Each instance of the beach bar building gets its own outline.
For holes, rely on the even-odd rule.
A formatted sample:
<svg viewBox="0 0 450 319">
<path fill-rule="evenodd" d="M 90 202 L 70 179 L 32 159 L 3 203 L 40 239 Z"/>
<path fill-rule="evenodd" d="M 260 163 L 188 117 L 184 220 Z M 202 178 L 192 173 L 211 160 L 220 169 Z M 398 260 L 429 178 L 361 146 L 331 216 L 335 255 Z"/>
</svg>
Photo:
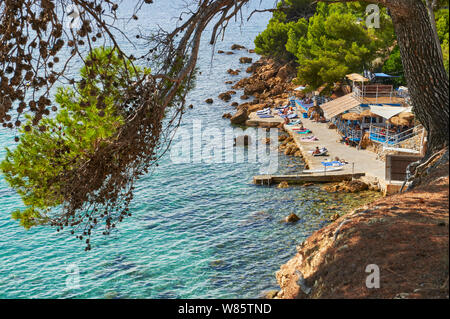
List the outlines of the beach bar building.
<svg viewBox="0 0 450 319">
<path fill-rule="evenodd" d="M 359 74 L 354 73 L 346 76 L 352 83 L 352 92 L 326 103 L 321 105 L 325 118 L 333 124 L 341 134 L 344 140 L 349 143 L 357 146 L 367 132 L 369 139 L 375 143 L 383 144 L 383 148 L 397 148 L 401 142 L 418 134 L 423 134 L 423 127 L 413 125 L 414 116 L 411 111 L 411 107 L 406 104 L 403 90 L 399 95 L 392 85 L 384 84 L 371 84 L 368 79 Z"/>
</svg>

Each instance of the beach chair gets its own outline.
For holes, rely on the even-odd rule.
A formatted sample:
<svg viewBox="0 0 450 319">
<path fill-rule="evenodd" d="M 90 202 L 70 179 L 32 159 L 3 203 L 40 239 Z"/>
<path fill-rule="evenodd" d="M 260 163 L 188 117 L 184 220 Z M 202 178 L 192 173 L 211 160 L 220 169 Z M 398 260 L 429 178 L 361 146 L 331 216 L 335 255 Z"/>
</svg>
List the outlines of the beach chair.
<svg viewBox="0 0 450 319">
<path fill-rule="evenodd" d="M 312 155 L 315 156 L 326 156 L 328 155 L 328 151 L 325 147 L 320 149 L 320 153 L 314 154 Z"/>
<path fill-rule="evenodd" d="M 290 126 L 302 124 L 301 120 L 296 120 L 296 121 L 288 123 L 287 125 Z"/>
</svg>

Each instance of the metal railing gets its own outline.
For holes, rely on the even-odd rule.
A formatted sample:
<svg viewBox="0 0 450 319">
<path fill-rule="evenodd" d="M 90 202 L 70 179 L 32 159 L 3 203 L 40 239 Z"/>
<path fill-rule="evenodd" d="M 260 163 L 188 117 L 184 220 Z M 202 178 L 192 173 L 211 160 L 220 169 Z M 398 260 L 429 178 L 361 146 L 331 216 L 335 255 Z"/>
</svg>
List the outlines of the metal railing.
<svg viewBox="0 0 450 319">
<path fill-rule="evenodd" d="M 402 132 L 398 133 L 392 133 L 388 128 L 384 127 L 370 126 L 369 131 L 369 138 L 373 141 L 383 144 L 383 148 L 402 148 L 401 144 L 410 139 L 415 137 L 419 135 L 423 138 L 424 128 L 421 124 L 414 127 Z M 413 144 L 416 150 L 420 151 L 422 142 L 421 140 L 420 143 Z"/>
<path fill-rule="evenodd" d="M 362 137 L 362 130 L 360 129 L 355 129 L 350 127 L 346 124 L 344 122 L 340 122 L 338 121 L 334 123 L 339 131 L 347 138 L 352 141 L 360 141 Z"/>
<path fill-rule="evenodd" d="M 390 102 L 392 101 L 392 98 L 398 96 L 396 92 L 391 85 L 379 85 L 369 85 L 360 87 L 356 85 L 353 86 L 353 95 L 359 102 L 364 102 L 364 98 L 375 98 L 375 103 L 377 103 L 379 97 L 388 97 Z"/>
</svg>

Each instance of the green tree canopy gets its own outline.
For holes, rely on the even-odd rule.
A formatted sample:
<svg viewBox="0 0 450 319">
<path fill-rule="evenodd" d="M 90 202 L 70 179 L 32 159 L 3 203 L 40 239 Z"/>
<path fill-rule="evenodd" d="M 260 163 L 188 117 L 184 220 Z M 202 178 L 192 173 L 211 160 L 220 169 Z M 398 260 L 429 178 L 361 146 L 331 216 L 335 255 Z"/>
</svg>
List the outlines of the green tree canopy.
<svg viewBox="0 0 450 319">
<path fill-rule="evenodd" d="M 341 4 L 334 4 L 328 5 L 320 2 L 317 7 L 317 12 L 309 21 L 308 30 L 306 36 L 296 39 L 292 33 L 287 46 L 288 50 L 296 56 L 298 65 L 298 81 L 304 84 L 309 84 L 311 89 L 315 89 L 326 83 L 330 85 L 344 78 L 346 74 L 372 68 L 372 61 L 383 52 L 388 45 L 393 42 L 393 33 L 392 24 L 385 14 L 381 15 L 380 29 L 366 28 L 364 18 L 365 10 L 356 3 L 351 5 Z M 297 45 L 291 44 L 297 42 Z"/>
<path fill-rule="evenodd" d="M 75 90 L 71 88 L 58 88 L 54 99 L 59 108 L 55 116 L 42 119 L 39 127 L 33 127 L 30 115 L 20 129 L 20 142 L 14 150 L 7 149 L 6 158 L 0 163 L 0 168 L 10 186 L 18 192 L 27 208 L 13 212 L 12 217 L 18 220 L 26 228 L 47 222 L 47 211 L 62 204 L 64 200 L 59 193 L 59 189 L 65 181 L 64 172 L 80 164 L 102 143 L 116 132 L 117 128 L 121 126 L 125 115 L 124 110 L 118 110 L 115 106 L 121 103 L 121 92 L 127 89 L 127 83 L 124 79 L 127 72 L 133 79 L 138 73 L 146 75 L 150 71 L 132 67 L 129 60 L 125 62 L 119 56 L 117 51 L 107 48 L 97 48 L 90 53 L 86 60 L 86 65 L 80 70 L 81 80 Z M 104 86 L 101 79 L 110 78 L 112 85 Z M 100 89 L 103 93 L 104 99 L 97 98 Z"/>
<path fill-rule="evenodd" d="M 285 5 L 275 12 L 267 27 L 255 40 L 256 52 L 260 54 L 276 58 L 283 61 L 294 60 L 298 63 L 298 81 L 302 84 L 308 84 L 311 89 L 316 89 L 326 83 L 330 85 L 342 79 L 347 74 L 353 72 L 360 72 L 366 69 L 372 69 L 372 61 L 379 56 L 387 56 L 389 52 L 388 48 L 394 42 L 394 33 L 392 23 L 385 9 L 381 9 L 380 24 L 380 29 L 367 28 L 365 24 L 366 12 L 366 3 L 356 2 L 345 4 L 338 3 L 334 4 L 319 3 L 314 7 L 315 13 L 307 18 L 295 18 L 294 12 L 300 12 L 311 3 L 307 1 L 285 1 Z"/>
</svg>

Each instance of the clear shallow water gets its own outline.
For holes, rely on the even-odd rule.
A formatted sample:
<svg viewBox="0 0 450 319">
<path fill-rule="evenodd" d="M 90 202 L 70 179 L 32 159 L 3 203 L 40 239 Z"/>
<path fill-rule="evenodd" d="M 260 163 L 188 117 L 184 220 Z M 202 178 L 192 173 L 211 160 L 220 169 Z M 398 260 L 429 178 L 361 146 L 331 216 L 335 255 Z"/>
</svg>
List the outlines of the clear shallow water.
<svg viewBox="0 0 450 319">
<path fill-rule="evenodd" d="M 277 289 L 275 271 L 295 253 L 295 246 L 313 231 L 323 225 L 318 202 L 326 195 L 316 187 L 284 189 L 253 186 L 251 182 L 253 176 L 259 174 L 260 163 L 223 164 L 175 164 L 165 157 L 156 171 L 138 182 L 132 207 L 133 216 L 121 223 L 117 232 L 106 238 L 95 238 L 92 251 L 85 253 L 83 244 L 65 231 L 61 233 L 49 228 L 37 228 L 26 231 L 10 218 L 10 212 L 22 206 L 19 196 L 0 178 L 0 298 L 257 298 L 264 290 Z M 258 57 L 245 51 L 232 55 L 215 55 L 211 64 L 211 48 L 204 41 L 199 62 L 200 70 L 196 89 L 190 94 L 188 103 L 195 106 L 184 117 L 183 126 L 190 127 L 193 119 L 201 119 L 203 126 L 216 127 L 221 131 L 229 127 L 229 121 L 221 118 L 223 113 L 232 112 L 231 101 L 239 101 L 240 92 L 227 104 L 217 99 L 218 94 L 231 88 L 223 82 L 234 78 L 225 73 L 228 68 L 242 68 L 244 77 L 246 65 L 239 65 L 238 59 L 242 56 Z M 240 22 L 230 24 L 224 41 L 217 44 L 215 49 L 229 50 L 234 42 L 253 49 L 253 39 L 266 25 L 271 15 L 259 14 L 240 27 Z M 169 25 L 173 20 L 168 19 L 176 6 L 160 1 L 141 13 L 139 21 L 146 21 L 148 29 L 156 24 Z M 302 164 L 280 155 L 279 173 L 295 171 Z M 72 288 L 66 284 L 71 278 L 68 267 L 79 269 L 79 288 Z M 0 142 L 2 146 L 12 146 L 13 131 L 0 130 Z M 295 226 L 279 222 L 292 211 L 302 219 Z M 214 105 L 209 105 L 202 102 L 209 97 L 215 98 Z M 263 5 L 273 5 L 273 0 L 266 0 Z M 3 159 L 4 151 L 2 147 L 0 155 Z M 208 31 L 204 39 L 208 40 Z"/>
</svg>

